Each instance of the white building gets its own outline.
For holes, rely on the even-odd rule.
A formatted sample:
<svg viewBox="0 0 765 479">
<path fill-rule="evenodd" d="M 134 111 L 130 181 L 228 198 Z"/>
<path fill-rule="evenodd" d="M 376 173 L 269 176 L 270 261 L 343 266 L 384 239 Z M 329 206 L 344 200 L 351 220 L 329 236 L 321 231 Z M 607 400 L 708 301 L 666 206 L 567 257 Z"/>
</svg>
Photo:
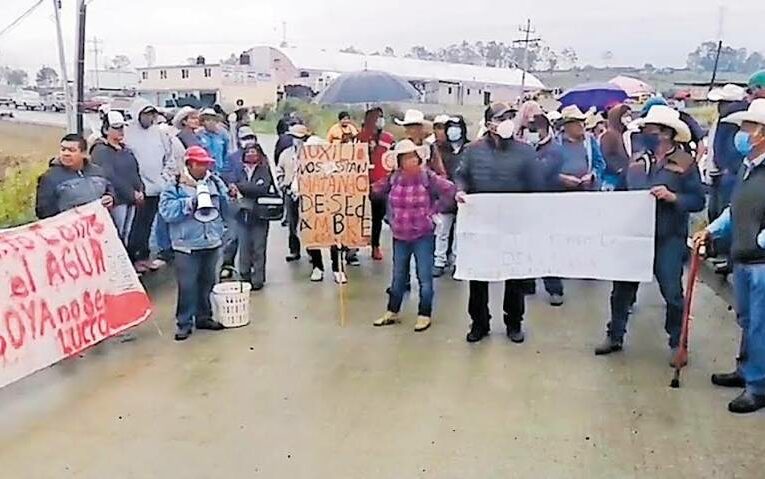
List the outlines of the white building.
<svg viewBox="0 0 765 479">
<path fill-rule="evenodd" d="M 290 47 L 282 48 L 259 46 L 248 51 L 251 63 L 258 71 L 271 73 L 279 86 L 296 85 L 308 86 L 318 93 L 339 74 L 363 70 L 377 70 L 387 72 L 410 81 L 424 94 L 422 100 L 426 103 L 468 105 L 484 105 L 494 101 L 513 101 L 521 94 L 523 71 L 519 69 L 503 68 L 447 63 L 395 57 L 361 55 L 322 50 Z M 537 91 L 545 87 L 534 75 L 526 74 L 525 91 Z"/>
<path fill-rule="evenodd" d="M 193 95 L 205 105 L 218 103 L 228 110 L 239 100 L 243 100 L 246 105 L 257 106 L 277 103 L 277 85 L 268 71 L 258 71 L 250 65 L 200 64 L 186 65 L 169 65 L 137 68 L 139 76 L 137 90 L 140 95 L 155 104 L 162 106 L 168 101 Z"/>
</svg>

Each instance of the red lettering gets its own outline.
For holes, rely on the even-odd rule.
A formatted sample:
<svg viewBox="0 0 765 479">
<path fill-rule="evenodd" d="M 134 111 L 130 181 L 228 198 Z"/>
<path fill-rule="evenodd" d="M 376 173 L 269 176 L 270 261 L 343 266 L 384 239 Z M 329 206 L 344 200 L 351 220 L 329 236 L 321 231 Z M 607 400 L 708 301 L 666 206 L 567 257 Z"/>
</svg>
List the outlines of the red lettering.
<svg viewBox="0 0 765 479">
<path fill-rule="evenodd" d="M 72 352 L 71 348 L 67 345 L 64 338 L 63 332 L 62 328 L 57 331 L 57 337 L 60 347 L 62 351 L 65 356 L 69 356 Z"/>
<path fill-rule="evenodd" d="M 92 250 L 92 254 L 95 265 L 95 274 L 99 275 L 105 273 L 106 271 L 104 256 L 100 241 L 94 239 L 90 239 L 90 245 Z"/>
<path fill-rule="evenodd" d="M 65 224 L 63 225 L 58 225 L 57 229 L 61 238 L 66 242 L 73 242 L 76 238 L 76 232 L 73 231 L 70 225 Z"/>
<path fill-rule="evenodd" d="M 87 252 L 83 244 L 78 242 L 74 247 L 76 256 L 81 272 L 90 278 L 93 274 L 93 267 Z"/>
<path fill-rule="evenodd" d="M 78 351 L 82 349 L 82 340 L 79 333 L 79 329 L 75 326 L 76 327 L 72 327 L 67 330 L 69 334 L 68 334 L 73 351 Z"/>
<path fill-rule="evenodd" d="M 77 301 L 76 299 L 71 301 L 69 308 L 70 317 L 74 322 L 78 322 L 80 318 L 80 306 L 78 300 Z"/>
<path fill-rule="evenodd" d="M 51 236 L 47 236 L 44 234 L 45 230 L 42 226 L 38 224 L 33 225 L 28 228 L 39 238 L 43 240 L 47 245 L 52 246 L 57 245 L 60 241 L 56 238 Z"/>
<path fill-rule="evenodd" d="M 64 246 L 61 257 L 63 263 L 64 269 L 68 275 L 72 280 L 78 280 L 80 273 L 75 262 L 70 259 L 71 253 L 71 248 L 68 246 Z"/>
<path fill-rule="evenodd" d="M 100 312 L 104 312 L 105 310 L 105 300 L 101 290 L 96 290 L 95 295 L 95 303 L 96 311 Z"/>
<path fill-rule="evenodd" d="M 51 251 L 47 251 L 46 256 L 46 264 L 47 284 L 50 286 L 57 286 L 64 283 L 65 281 L 59 262 Z"/>
<path fill-rule="evenodd" d="M 57 313 L 59 325 L 64 325 L 64 324 L 69 322 L 71 318 L 70 317 L 69 311 L 66 305 L 57 308 Z"/>
<path fill-rule="evenodd" d="M 0 335 L 0 358 L 5 358 L 5 353 L 6 351 L 7 345 L 6 341 L 4 337 Z"/>
<path fill-rule="evenodd" d="M 10 282 L 11 293 L 11 297 L 21 299 L 25 298 L 31 293 L 27 286 L 23 279 L 17 276 L 12 276 Z"/>
<path fill-rule="evenodd" d="M 110 332 L 109 322 L 108 321 L 105 314 L 100 314 L 97 319 L 98 329 L 102 337 L 106 337 L 109 336 Z"/>
<path fill-rule="evenodd" d="M 37 292 L 36 284 L 29 265 L 26 255 L 22 255 L 21 259 L 27 279 L 31 292 Z"/>
<path fill-rule="evenodd" d="M 83 298 L 83 307 L 86 317 L 91 318 L 95 317 L 96 313 L 90 291 L 85 291 Z"/>
<path fill-rule="evenodd" d="M 49 323 L 52 329 L 56 329 L 57 327 L 54 321 L 46 300 L 42 299 L 40 306 L 40 337 L 45 337 L 45 326 L 46 322 Z"/>
<path fill-rule="evenodd" d="M 19 349 L 24 343 L 26 330 L 22 320 L 18 313 L 12 309 L 5 312 L 4 320 L 6 329 L 11 345 L 15 349 Z M 11 323 L 14 322 L 17 326 L 15 335 L 12 327 L 11 329 Z"/>
<path fill-rule="evenodd" d="M 31 327 L 32 335 L 32 339 L 36 339 L 37 335 L 37 329 L 35 321 L 36 302 L 33 300 L 26 303 L 20 303 L 19 307 L 23 311 L 26 316 Z"/>
<path fill-rule="evenodd" d="M 92 228 L 95 233 L 101 235 L 104 231 L 104 224 L 98 221 L 97 215 L 93 214 L 83 217 L 87 225 Z"/>
</svg>

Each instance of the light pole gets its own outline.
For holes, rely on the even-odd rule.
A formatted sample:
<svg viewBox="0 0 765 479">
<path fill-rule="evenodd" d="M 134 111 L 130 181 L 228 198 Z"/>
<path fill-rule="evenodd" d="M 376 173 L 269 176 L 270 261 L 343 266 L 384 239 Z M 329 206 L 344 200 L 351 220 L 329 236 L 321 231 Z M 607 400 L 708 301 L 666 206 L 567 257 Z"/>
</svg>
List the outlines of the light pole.
<svg viewBox="0 0 765 479">
<path fill-rule="evenodd" d="M 54 13 L 57 35 L 59 60 L 60 64 L 61 76 L 65 98 L 67 126 L 67 132 L 71 133 L 77 131 L 76 128 L 74 114 L 74 106 L 72 100 L 72 95 L 68 80 L 68 76 L 61 24 L 60 19 L 61 0 L 53 0 Z"/>
<path fill-rule="evenodd" d="M 75 98 L 76 118 L 76 132 L 83 135 L 83 111 L 82 107 L 84 99 L 85 61 L 85 51 L 86 13 L 87 8 L 85 0 L 77 0 L 77 26 L 76 49 L 76 94 Z"/>
</svg>

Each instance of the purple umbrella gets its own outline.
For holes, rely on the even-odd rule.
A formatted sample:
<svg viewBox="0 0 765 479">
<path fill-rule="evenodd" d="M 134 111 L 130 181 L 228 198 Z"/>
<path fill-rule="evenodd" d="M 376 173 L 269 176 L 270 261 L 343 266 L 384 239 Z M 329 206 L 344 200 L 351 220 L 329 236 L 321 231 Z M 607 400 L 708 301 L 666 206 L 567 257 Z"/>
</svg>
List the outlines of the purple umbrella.
<svg viewBox="0 0 765 479">
<path fill-rule="evenodd" d="M 609 107 L 626 100 L 628 96 L 626 92 L 618 86 L 610 83 L 589 83 L 577 86 L 567 91 L 558 98 L 563 107 L 575 105 L 585 112 L 593 106 L 599 111 L 605 111 Z"/>
</svg>

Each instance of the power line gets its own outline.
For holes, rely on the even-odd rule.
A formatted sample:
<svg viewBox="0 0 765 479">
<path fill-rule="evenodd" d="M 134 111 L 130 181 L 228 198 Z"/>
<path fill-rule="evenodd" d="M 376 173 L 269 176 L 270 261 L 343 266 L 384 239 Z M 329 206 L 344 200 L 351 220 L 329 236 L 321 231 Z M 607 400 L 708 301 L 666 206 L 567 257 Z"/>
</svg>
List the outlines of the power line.
<svg viewBox="0 0 765 479">
<path fill-rule="evenodd" d="M 530 38 L 531 34 L 537 32 L 532 27 L 530 18 L 528 19 L 526 25 L 519 27 L 519 31 L 525 34 L 525 38 L 513 41 L 514 45 L 523 45 L 524 53 L 521 86 L 521 93 L 519 99 L 523 101 L 525 94 L 526 74 L 530 67 L 529 62 L 529 47 L 533 44 L 535 47 L 541 39 L 539 38 Z"/>
<path fill-rule="evenodd" d="M 0 31 L 0 37 L 1 37 L 12 29 L 22 21 L 34 12 L 34 10 L 40 6 L 45 0 L 38 0 L 30 7 L 16 19 L 7 26 Z"/>
</svg>

